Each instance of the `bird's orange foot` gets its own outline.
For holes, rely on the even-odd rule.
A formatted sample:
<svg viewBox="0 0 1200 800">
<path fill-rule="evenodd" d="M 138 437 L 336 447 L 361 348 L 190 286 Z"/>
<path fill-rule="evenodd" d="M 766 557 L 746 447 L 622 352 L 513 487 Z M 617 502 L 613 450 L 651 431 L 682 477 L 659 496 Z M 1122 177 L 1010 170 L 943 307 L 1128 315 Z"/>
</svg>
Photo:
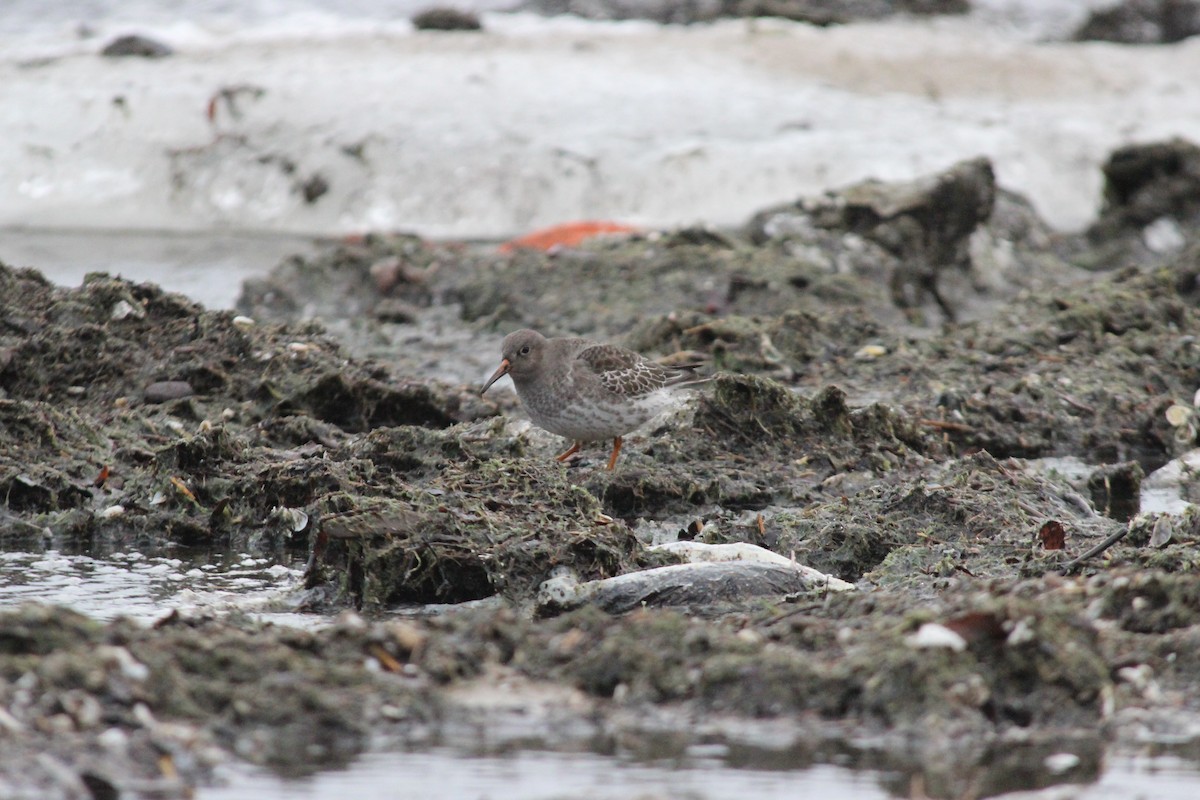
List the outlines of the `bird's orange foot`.
<svg viewBox="0 0 1200 800">
<path fill-rule="evenodd" d="M 621 437 L 616 437 L 614 440 L 612 453 L 606 469 L 611 472 L 614 469 L 622 446 L 623 441 Z"/>
<path fill-rule="evenodd" d="M 556 457 L 556 461 L 562 462 L 580 450 L 582 443 L 577 441 L 572 444 L 570 448 Z"/>
</svg>

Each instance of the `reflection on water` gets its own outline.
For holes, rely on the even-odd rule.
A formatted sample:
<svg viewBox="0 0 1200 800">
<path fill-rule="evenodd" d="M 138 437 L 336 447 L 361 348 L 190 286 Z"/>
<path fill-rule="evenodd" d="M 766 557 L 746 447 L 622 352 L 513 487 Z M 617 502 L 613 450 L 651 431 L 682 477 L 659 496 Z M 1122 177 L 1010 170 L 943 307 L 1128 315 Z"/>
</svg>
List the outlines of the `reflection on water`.
<svg viewBox="0 0 1200 800">
<path fill-rule="evenodd" d="M 1200 797 L 1200 764 L 1168 755 L 1151 756 L 1138 754 L 1110 757 L 1106 771 L 1097 783 L 1071 796 L 1080 800 L 1129 800 L 1133 798 L 1143 798 L 1159 800 L 1182 800 Z"/>
<path fill-rule="evenodd" d="M 790 772 L 730 768 L 718 759 L 696 759 L 684 769 L 625 761 L 620 758 L 583 753 L 515 752 L 502 756 L 466 757 L 453 751 L 435 750 L 429 752 L 374 754 L 362 757 L 346 770 L 324 773 L 300 781 L 283 779 L 262 771 L 228 775 L 226 787 L 197 791 L 196 800 L 275 800 L 285 798 L 383 800 L 458 798 L 497 800 L 536 798 L 612 800 L 683 798 L 701 800 L 794 798 L 799 797 L 866 800 L 889 797 L 877 786 L 875 774 L 826 765 Z"/>
<path fill-rule="evenodd" d="M 298 781 L 282 778 L 265 771 L 240 767 L 224 774 L 224 786 L 197 791 L 196 800 L 279 800 L 295 798 L 318 800 L 352 797 L 358 800 L 397 800 L 435 798 L 468 798 L 478 800 L 586 799 L 719 800 L 750 797 L 759 800 L 805 797 L 826 800 L 863 800 L 911 796 L 912 785 L 893 795 L 882 787 L 895 783 L 891 774 L 825 765 L 809 766 L 796 770 L 735 768 L 719 757 L 689 759 L 685 767 L 634 762 L 617 757 L 592 754 L 518 751 L 496 756 L 468 756 L 449 749 L 422 752 L 369 754 L 342 771 L 321 773 Z M 1041 790 L 1003 794 L 1005 800 L 1129 800 L 1136 797 L 1159 800 L 1194 800 L 1200 796 L 1200 771 L 1195 763 L 1168 756 L 1110 756 L 1107 770 L 1097 782 L 1087 785 L 1060 785 Z"/>
<path fill-rule="evenodd" d="M 171 610 L 257 611 L 299 582 L 302 571 L 247 554 L 214 554 L 187 560 L 170 557 L 149 557 L 137 552 L 117 553 L 101 558 L 84 555 L 70 555 L 51 550 L 41 553 L 15 552 L 0 553 L 0 609 L 31 601 L 66 606 L 96 619 L 110 620 L 121 615 L 144 622 L 155 620 Z M 260 614 L 265 618 L 290 623 L 296 615 Z"/>
</svg>

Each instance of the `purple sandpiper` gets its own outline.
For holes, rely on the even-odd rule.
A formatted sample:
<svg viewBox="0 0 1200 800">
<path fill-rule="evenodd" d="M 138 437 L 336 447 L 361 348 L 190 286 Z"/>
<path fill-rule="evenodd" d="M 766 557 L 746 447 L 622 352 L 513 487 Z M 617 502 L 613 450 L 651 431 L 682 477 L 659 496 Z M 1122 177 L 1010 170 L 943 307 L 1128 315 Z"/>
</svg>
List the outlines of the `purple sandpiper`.
<svg viewBox="0 0 1200 800">
<path fill-rule="evenodd" d="M 653 418 L 670 404 L 672 388 L 703 382 L 708 379 L 695 374 L 696 365 L 665 366 L 620 346 L 599 343 L 583 338 L 547 338 L 536 331 L 526 329 L 511 333 L 503 340 L 501 364 L 482 388 L 481 395 L 505 374 L 510 375 L 520 398 L 533 423 L 546 430 L 572 440 L 573 445 L 556 459 L 563 461 L 578 451 L 585 442 L 613 439 L 613 447 L 607 470 L 614 469 L 622 446 L 622 437 Z"/>
</svg>

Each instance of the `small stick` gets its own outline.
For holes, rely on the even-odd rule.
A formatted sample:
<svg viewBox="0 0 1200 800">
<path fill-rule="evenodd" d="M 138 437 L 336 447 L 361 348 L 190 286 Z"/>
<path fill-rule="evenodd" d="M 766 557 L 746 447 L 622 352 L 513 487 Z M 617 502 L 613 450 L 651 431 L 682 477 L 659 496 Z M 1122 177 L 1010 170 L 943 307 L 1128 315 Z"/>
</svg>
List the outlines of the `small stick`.
<svg viewBox="0 0 1200 800">
<path fill-rule="evenodd" d="M 967 433 L 975 431 L 973 427 L 967 424 L 924 418 L 919 419 L 920 424 L 942 430 Z"/>
<path fill-rule="evenodd" d="M 1077 566 L 1082 562 L 1103 552 L 1122 539 L 1129 531 L 1129 526 L 1125 525 L 1122 529 L 1107 538 L 1092 548 L 1066 564 L 1063 568 L 1062 573 L 1067 575 Z"/>
<path fill-rule="evenodd" d="M 1059 395 L 1062 400 L 1069 405 L 1081 411 L 1095 415 L 1096 409 L 1074 398 L 1070 395 L 1065 393 L 1060 393 Z"/>
</svg>

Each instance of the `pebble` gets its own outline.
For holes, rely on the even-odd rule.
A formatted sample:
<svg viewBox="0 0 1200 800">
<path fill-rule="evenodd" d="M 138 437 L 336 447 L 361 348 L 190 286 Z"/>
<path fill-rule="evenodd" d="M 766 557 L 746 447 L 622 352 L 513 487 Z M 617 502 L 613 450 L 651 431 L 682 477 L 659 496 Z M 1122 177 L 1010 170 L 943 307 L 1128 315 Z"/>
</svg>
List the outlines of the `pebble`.
<svg viewBox="0 0 1200 800">
<path fill-rule="evenodd" d="M 888 353 L 888 348 L 877 344 L 868 344 L 857 350 L 853 357 L 857 360 L 864 361 L 874 360 L 880 358 Z"/>
<path fill-rule="evenodd" d="M 967 646 L 965 639 L 959 634 L 943 625 L 936 623 L 925 623 L 916 632 L 905 639 L 906 644 L 910 647 L 917 649 L 949 649 L 955 652 L 963 652 Z"/>
<path fill-rule="evenodd" d="M 115 39 L 102 49 L 101 55 L 108 57 L 120 57 L 137 56 L 147 58 L 162 58 L 173 54 L 173 49 L 164 44 L 144 36 L 136 35 L 124 35 Z"/>
<path fill-rule="evenodd" d="M 172 400 L 185 398 L 194 395 L 194 390 L 188 381 L 161 381 L 147 385 L 144 390 L 144 398 L 147 403 L 160 403 Z"/>
<path fill-rule="evenodd" d="M 482 25 L 478 16 L 470 11 L 464 11 L 447 7 L 434 7 L 420 12 L 412 18 L 412 25 L 418 30 L 457 31 L 477 31 L 482 30 Z"/>
<path fill-rule="evenodd" d="M 1081 759 L 1073 753 L 1062 752 L 1050 755 L 1045 758 L 1043 762 L 1047 770 L 1055 775 L 1064 773 L 1074 768 L 1080 763 Z"/>
<path fill-rule="evenodd" d="M 121 505 L 117 504 L 108 507 L 99 512 L 97 516 L 101 519 L 112 519 L 124 515 L 126 509 Z"/>
</svg>

